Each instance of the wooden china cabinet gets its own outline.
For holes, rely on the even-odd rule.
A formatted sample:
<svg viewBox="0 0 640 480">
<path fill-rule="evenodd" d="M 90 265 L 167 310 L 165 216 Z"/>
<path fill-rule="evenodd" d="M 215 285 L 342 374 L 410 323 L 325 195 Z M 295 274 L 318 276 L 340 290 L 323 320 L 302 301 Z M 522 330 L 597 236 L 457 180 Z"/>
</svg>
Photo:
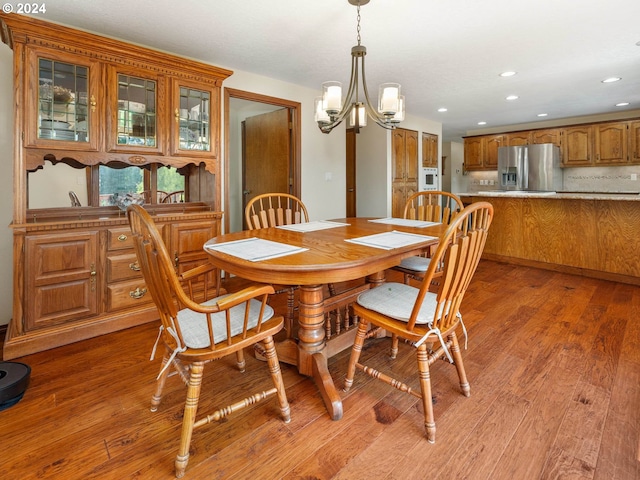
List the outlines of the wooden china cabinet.
<svg viewBox="0 0 640 480">
<path fill-rule="evenodd" d="M 221 218 L 220 167 L 220 99 L 222 82 L 233 72 L 224 69 L 15 14 L 0 14 L 0 31 L 3 42 L 12 47 L 14 58 L 14 204 L 12 228 L 14 237 L 13 312 L 4 344 L 4 359 L 10 359 L 125 328 L 158 318 L 157 313 L 140 273 L 131 242 L 126 214 L 117 205 L 118 198 L 139 198 L 158 223 L 178 272 L 208 261 L 201 245 L 219 232 Z M 47 175 L 60 164 L 76 173 L 86 191 L 84 205 L 30 205 L 31 194 L 29 187 L 31 176 L 45 171 Z M 127 193 L 104 191 L 107 177 L 130 171 L 140 180 Z M 169 171 L 182 186 L 169 197 L 173 203 L 163 203 L 160 181 Z"/>
</svg>

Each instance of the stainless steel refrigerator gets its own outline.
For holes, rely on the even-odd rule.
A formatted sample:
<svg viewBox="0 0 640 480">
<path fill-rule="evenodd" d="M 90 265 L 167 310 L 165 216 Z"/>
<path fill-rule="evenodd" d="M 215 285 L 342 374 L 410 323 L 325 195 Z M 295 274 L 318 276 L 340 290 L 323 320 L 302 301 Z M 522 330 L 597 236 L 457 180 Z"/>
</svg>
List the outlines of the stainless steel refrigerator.
<svg viewBox="0 0 640 480">
<path fill-rule="evenodd" d="M 557 191 L 562 190 L 562 171 L 560 167 L 560 156 L 559 147 L 549 143 L 523 146 L 503 147 L 498 147 L 498 176 L 500 187 L 503 190 L 540 191 Z"/>
</svg>

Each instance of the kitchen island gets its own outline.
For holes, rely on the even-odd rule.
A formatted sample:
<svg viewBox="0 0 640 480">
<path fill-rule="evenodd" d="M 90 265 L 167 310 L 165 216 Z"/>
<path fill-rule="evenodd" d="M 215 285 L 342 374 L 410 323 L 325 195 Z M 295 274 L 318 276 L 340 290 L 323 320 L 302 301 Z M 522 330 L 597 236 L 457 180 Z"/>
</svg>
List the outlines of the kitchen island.
<svg viewBox="0 0 640 480">
<path fill-rule="evenodd" d="M 465 205 L 478 201 L 488 201 L 494 205 L 494 217 L 482 257 L 495 260 L 640 285 L 640 195 L 636 193 L 571 193 L 486 191 L 458 194 Z"/>
</svg>

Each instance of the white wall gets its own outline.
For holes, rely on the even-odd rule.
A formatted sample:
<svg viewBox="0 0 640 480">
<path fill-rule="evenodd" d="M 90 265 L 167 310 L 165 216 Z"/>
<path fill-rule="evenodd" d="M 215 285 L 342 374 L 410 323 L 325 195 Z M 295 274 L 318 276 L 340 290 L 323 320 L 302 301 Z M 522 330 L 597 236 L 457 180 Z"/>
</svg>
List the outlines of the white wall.
<svg viewBox="0 0 640 480">
<path fill-rule="evenodd" d="M 12 231 L 8 226 L 12 222 L 13 212 L 13 175 L 9 173 L 13 171 L 13 111 L 12 107 L 13 89 L 13 51 L 6 45 L 0 42 L 0 163 L 3 173 L 0 178 L 0 325 L 8 324 L 12 314 L 12 266 L 13 262 Z"/>
<path fill-rule="evenodd" d="M 443 156 L 447 156 L 445 172 L 443 176 L 443 190 L 455 193 L 462 193 L 468 191 L 468 176 L 463 175 L 464 149 L 464 145 L 459 142 L 445 142 L 443 145 Z"/>
</svg>

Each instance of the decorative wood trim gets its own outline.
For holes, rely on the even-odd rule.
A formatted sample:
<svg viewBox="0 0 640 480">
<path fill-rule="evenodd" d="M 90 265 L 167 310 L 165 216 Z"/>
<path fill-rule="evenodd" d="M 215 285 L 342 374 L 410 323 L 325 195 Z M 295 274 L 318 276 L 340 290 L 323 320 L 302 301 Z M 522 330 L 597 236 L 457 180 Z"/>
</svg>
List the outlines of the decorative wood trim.
<svg viewBox="0 0 640 480">
<path fill-rule="evenodd" d="M 101 61 L 149 69 L 165 75 L 176 75 L 181 77 L 208 83 L 215 86 L 221 86 L 224 79 L 231 75 L 232 71 L 137 45 L 127 44 L 125 49 L 122 41 L 99 35 L 70 28 L 62 25 L 14 14 L 0 14 L 0 23 L 2 34 L 2 41 L 12 48 L 15 43 L 23 43 L 81 55 Z"/>
</svg>

